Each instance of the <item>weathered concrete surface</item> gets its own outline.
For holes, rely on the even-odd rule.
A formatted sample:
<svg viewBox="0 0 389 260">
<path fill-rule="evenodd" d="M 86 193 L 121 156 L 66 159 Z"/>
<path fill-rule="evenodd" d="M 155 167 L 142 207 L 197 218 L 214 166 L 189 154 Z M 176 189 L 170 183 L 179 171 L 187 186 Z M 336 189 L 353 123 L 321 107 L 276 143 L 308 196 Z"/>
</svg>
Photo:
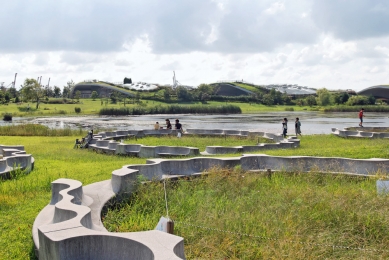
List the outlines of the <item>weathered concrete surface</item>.
<svg viewBox="0 0 389 260">
<path fill-rule="evenodd" d="M 196 135 L 217 136 L 233 136 L 250 137 L 254 137 L 258 136 L 266 138 L 273 140 L 277 142 L 283 140 L 283 136 L 280 134 L 276 134 L 264 132 L 257 131 L 235 130 L 210 129 L 186 129 L 185 135 Z"/>
<path fill-rule="evenodd" d="M 16 169 L 26 170 L 27 173 L 33 170 L 34 164 L 34 159 L 31 154 L 27 154 L 24 150 L 24 146 L 20 145 L 0 145 L 0 177 L 5 179 L 10 178 L 10 172 Z"/>
<path fill-rule="evenodd" d="M 270 169 L 280 171 L 285 171 L 289 172 L 293 171 L 304 172 L 314 171 L 321 172 L 335 172 L 356 174 L 363 175 L 374 175 L 378 172 L 389 172 L 389 159 L 354 159 L 335 157 L 320 157 L 298 156 L 280 157 L 282 156 L 270 156 L 263 154 L 259 155 L 243 155 L 241 159 L 242 170 L 263 170 Z"/>
<path fill-rule="evenodd" d="M 110 233 L 102 226 L 100 218 L 101 210 L 105 203 L 114 196 L 126 192 L 133 192 L 134 184 L 127 181 L 136 177 L 122 176 L 122 182 L 127 184 L 126 188 L 113 193 L 112 184 L 110 180 L 96 183 L 86 186 L 84 193 L 82 185 L 79 181 L 67 179 L 60 179 L 52 182 L 52 201 L 38 214 L 33 227 L 33 238 L 37 251 L 40 260 L 71 259 L 175 259 L 185 259 L 183 238 L 155 230 L 142 232 L 122 233 Z"/>
<path fill-rule="evenodd" d="M 341 130 L 337 128 L 332 128 L 332 134 L 342 137 L 347 137 L 368 138 L 389 138 L 389 132 L 378 132 L 381 131 L 389 131 L 389 128 L 385 127 L 361 127 L 357 129 L 359 130 L 350 130 L 350 128 L 345 128 Z"/>
<path fill-rule="evenodd" d="M 128 144 L 120 143 L 115 141 L 103 140 L 97 140 L 95 144 L 91 143 L 88 148 L 95 151 L 110 154 L 130 155 L 139 157 L 144 158 L 155 158 L 167 156 L 194 156 L 199 155 L 199 149 L 194 147 L 189 147 L 167 146 L 146 146 L 139 144 Z"/>
<path fill-rule="evenodd" d="M 147 180 L 161 180 L 165 178 L 175 178 L 181 176 L 196 176 L 214 167 L 223 168 L 231 168 L 240 165 L 243 170 L 251 171 L 272 170 L 290 172 L 294 171 L 303 172 L 315 171 L 320 172 L 338 172 L 362 175 L 374 175 L 378 172 L 389 172 L 389 159 L 358 159 L 298 156 L 285 157 L 260 155 L 245 155 L 241 157 L 221 158 L 198 157 L 186 159 L 151 159 L 140 165 L 125 165 L 120 169 L 113 171 L 111 180 L 94 183 L 85 187 L 78 181 L 66 179 L 60 179 L 52 182 L 52 200 L 38 215 L 33 225 L 33 238 L 40 259 L 185 259 L 183 238 L 161 232 L 156 230 L 143 232 L 121 233 L 108 233 L 101 222 L 100 214 L 104 205 L 115 196 L 120 197 L 129 195 L 136 190 L 138 177 L 140 174 Z"/>
<path fill-rule="evenodd" d="M 300 146 L 300 140 L 295 137 L 289 137 L 289 138 L 277 143 L 269 143 L 271 144 L 264 143 L 256 145 L 248 146 L 235 146 L 231 147 L 219 146 L 207 146 L 205 152 L 201 152 L 201 154 L 205 155 L 224 154 L 229 154 L 249 152 L 254 152 L 263 150 L 274 149 L 287 149 L 296 148 Z"/>
</svg>

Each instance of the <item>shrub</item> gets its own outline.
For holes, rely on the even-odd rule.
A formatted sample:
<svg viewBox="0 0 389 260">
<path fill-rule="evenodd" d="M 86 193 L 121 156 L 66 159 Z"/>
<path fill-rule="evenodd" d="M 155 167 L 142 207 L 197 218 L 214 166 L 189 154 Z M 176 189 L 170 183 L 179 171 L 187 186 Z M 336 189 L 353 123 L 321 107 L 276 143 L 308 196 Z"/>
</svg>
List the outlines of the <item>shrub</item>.
<svg viewBox="0 0 389 260">
<path fill-rule="evenodd" d="M 10 114 L 4 114 L 3 119 L 5 121 L 12 121 L 12 115 Z"/>
<path fill-rule="evenodd" d="M 75 107 L 75 111 L 78 115 L 81 111 L 81 108 L 79 107 Z"/>
<path fill-rule="evenodd" d="M 133 115 L 156 114 L 185 114 L 189 113 L 206 114 L 240 114 L 241 112 L 240 107 L 233 105 L 212 106 L 200 105 L 187 106 L 173 105 L 168 106 L 156 106 L 148 108 L 149 107 L 140 107 L 140 106 L 132 108 L 104 108 L 100 110 L 99 115 Z"/>
</svg>

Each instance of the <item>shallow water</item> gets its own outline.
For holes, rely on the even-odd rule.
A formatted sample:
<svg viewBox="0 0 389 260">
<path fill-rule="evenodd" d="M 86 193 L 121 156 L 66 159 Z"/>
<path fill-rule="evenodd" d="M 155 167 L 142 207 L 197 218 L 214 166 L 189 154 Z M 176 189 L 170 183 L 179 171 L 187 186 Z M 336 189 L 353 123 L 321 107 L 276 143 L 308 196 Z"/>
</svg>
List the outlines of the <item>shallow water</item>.
<svg viewBox="0 0 389 260">
<path fill-rule="evenodd" d="M 93 128 L 117 130 L 139 129 L 153 129 L 153 126 L 157 120 L 163 127 L 167 117 L 173 123 L 177 117 L 185 129 L 192 128 L 215 129 L 250 130 L 262 131 L 274 133 L 281 133 L 281 122 L 284 117 L 288 117 L 289 134 L 294 134 L 294 122 L 296 117 L 299 117 L 301 122 L 301 129 L 303 134 L 327 134 L 331 133 L 331 128 L 357 127 L 359 123 L 358 113 L 342 112 L 331 113 L 313 112 L 271 112 L 267 113 L 248 114 L 214 115 L 184 114 L 174 115 L 153 115 L 131 116 L 109 117 L 88 116 L 68 117 L 45 117 L 23 118 L 14 118 L 12 124 L 35 123 L 42 124 L 54 128 L 64 128 L 68 127 L 76 129 L 81 127 L 87 129 Z M 365 113 L 364 126 L 368 127 L 385 126 L 389 126 L 389 118 L 387 113 Z M 1 120 L 0 125 L 10 124 Z"/>
</svg>

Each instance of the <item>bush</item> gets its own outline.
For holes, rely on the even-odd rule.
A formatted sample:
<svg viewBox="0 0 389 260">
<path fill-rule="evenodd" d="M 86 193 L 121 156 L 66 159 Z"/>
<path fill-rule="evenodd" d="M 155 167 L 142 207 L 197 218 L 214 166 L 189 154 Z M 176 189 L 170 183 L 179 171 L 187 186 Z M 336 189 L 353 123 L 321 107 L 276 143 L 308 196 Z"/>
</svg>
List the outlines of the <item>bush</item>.
<svg viewBox="0 0 389 260">
<path fill-rule="evenodd" d="M 185 114 L 189 113 L 200 114 L 240 114 L 241 112 L 240 107 L 233 105 L 211 106 L 197 105 L 189 106 L 172 105 L 168 106 L 155 106 L 150 108 L 146 107 L 123 108 L 104 108 L 100 110 L 99 115 L 133 115 L 156 114 Z"/>
<path fill-rule="evenodd" d="M 79 107 L 75 107 L 75 111 L 78 115 L 81 111 L 81 108 Z"/>
<path fill-rule="evenodd" d="M 12 121 L 12 115 L 10 114 L 4 114 L 3 119 L 3 121 Z"/>
</svg>

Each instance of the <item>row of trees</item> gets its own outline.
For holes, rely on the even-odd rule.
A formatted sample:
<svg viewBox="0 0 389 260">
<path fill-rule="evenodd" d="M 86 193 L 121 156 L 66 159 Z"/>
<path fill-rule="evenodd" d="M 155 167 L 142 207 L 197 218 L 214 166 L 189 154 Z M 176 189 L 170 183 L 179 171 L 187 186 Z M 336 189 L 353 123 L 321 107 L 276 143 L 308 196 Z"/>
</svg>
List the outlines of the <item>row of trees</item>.
<svg viewBox="0 0 389 260">
<path fill-rule="evenodd" d="M 334 93 L 324 88 L 317 90 L 316 97 L 312 95 L 301 99 L 297 99 L 296 102 L 297 105 L 302 105 L 313 106 L 318 105 L 322 106 L 337 105 L 342 105 L 342 104 L 351 106 L 356 105 L 373 105 L 376 103 L 376 99 L 372 96 L 349 95 L 348 93 L 344 92 L 340 93 L 338 92 Z"/>
<path fill-rule="evenodd" d="M 36 79 L 31 79 L 27 78 L 21 86 L 20 90 L 18 90 L 14 87 L 6 88 L 4 87 L 0 88 L 0 103 L 7 104 L 5 103 L 13 102 L 17 103 L 22 101 L 26 102 L 29 101 L 33 101 L 37 103 L 37 108 L 38 108 L 40 101 L 47 98 L 70 98 L 70 93 L 74 83 L 73 81 L 69 81 L 66 86 L 62 89 L 56 86 L 50 87 L 52 86 L 44 86 L 40 85 Z"/>
</svg>

